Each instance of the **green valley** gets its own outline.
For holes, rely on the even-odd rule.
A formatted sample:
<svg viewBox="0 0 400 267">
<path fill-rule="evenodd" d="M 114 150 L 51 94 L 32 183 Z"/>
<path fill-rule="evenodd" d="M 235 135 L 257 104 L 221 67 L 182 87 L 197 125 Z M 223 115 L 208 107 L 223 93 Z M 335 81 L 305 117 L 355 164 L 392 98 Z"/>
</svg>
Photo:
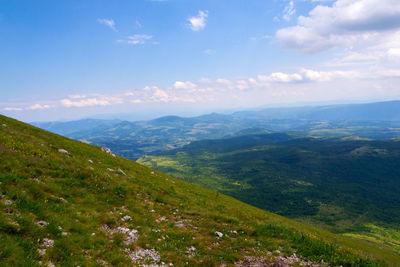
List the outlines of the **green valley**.
<svg viewBox="0 0 400 267">
<path fill-rule="evenodd" d="M 209 188 L 234 197 L 249 204 L 313 225 L 339 233 L 344 233 L 391 246 L 400 252 L 400 201 L 398 197 L 400 193 L 400 144 L 399 139 L 388 140 L 368 140 L 354 137 L 334 138 L 307 137 L 303 138 L 284 133 L 270 133 L 272 134 L 246 135 L 216 140 L 205 140 L 192 143 L 180 149 L 166 152 L 153 156 L 143 156 L 138 162 L 167 173 L 177 178 Z"/>
</svg>

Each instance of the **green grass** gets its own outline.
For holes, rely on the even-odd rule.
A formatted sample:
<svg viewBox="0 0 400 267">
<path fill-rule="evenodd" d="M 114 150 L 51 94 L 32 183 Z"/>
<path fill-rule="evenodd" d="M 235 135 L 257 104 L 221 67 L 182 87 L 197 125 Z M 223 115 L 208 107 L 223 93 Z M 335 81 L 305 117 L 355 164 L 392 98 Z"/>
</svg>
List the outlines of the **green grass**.
<svg viewBox="0 0 400 267">
<path fill-rule="evenodd" d="M 0 213 L 0 266 L 37 266 L 51 262 L 58 266 L 98 266 L 106 261 L 109 265 L 124 266 L 132 264 L 124 250 L 155 249 L 164 263 L 172 263 L 176 266 L 218 266 L 223 262 L 229 266 L 246 256 L 259 256 L 278 249 L 286 256 L 295 252 L 305 259 L 316 261 L 324 260 L 332 265 L 355 266 L 395 266 L 400 260 L 393 250 L 385 245 L 377 246 L 372 243 L 335 235 L 328 232 L 287 219 L 245 204 L 230 197 L 180 181 L 131 161 L 102 152 L 99 148 L 64 138 L 5 117 L 0 116 Z M 138 230 L 138 239 L 130 244 L 125 243 L 125 235 L 107 230 L 122 227 Z M 48 239 L 55 241 L 42 256 L 38 251 Z M 194 257 L 188 257 L 185 252 L 191 245 L 197 249 Z M 37 221 L 46 221 L 48 226 L 38 227 Z M 225 234 L 218 240 L 215 235 L 216 230 Z M 61 154 L 58 149 L 66 149 L 70 154 Z M 133 220 L 122 221 L 127 214 Z"/>
</svg>

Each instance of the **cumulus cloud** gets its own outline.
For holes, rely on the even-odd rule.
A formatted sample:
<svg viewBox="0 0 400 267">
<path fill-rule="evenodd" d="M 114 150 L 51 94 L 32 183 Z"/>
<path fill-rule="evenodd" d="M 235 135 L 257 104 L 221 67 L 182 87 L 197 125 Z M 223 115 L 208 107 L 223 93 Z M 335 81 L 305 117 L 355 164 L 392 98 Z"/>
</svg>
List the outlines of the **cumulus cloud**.
<svg viewBox="0 0 400 267">
<path fill-rule="evenodd" d="M 118 97 L 111 97 L 102 96 L 98 97 L 94 97 L 77 100 L 72 99 L 64 99 L 60 100 L 61 105 L 68 108 L 71 107 L 80 107 L 101 106 L 106 106 L 114 104 L 119 104 L 123 103 L 122 99 Z"/>
<path fill-rule="evenodd" d="M 154 92 L 151 98 L 155 101 L 158 102 L 169 102 L 169 96 L 167 92 L 157 87 L 154 87 Z"/>
<path fill-rule="evenodd" d="M 147 41 L 153 38 L 153 36 L 145 34 L 134 34 L 136 35 L 128 36 L 126 39 L 122 40 L 118 40 L 118 42 L 130 44 L 136 45 L 141 44 L 145 44 L 146 42 Z"/>
<path fill-rule="evenodd" d="M 400 28 L 400 1 L 396 0 L 337 0 L 331 6 L 323 5 L 318 5 L 309 12 L 308 16 L 299 16 L 297 25 L 281 29 L 276 32 L 276 37 L 282 46 L 308 53 L 312 53 L 339 47 L 349 47 L 357 42 L 366 42 L 376 39 L 380 33 L 396 30 Z"/>
<path fill-rule="evenodd" d="M 194 31 L 199 31 L 203 30 L 206 26 L 208 14 L 208 11 L 206 10 L 204 11 L 199 11 L 197 16 L 190 17 L 188 20 L 189 24 L 189 27 Z"/>
<path fill-rule="evenodd" d="M 23 109 L 22 108 L 12 107 L 7 107 L 3 108 L 3 110 L 8 111 L 22 111 Z"/>
<path fill-rule="evenodd" d="M 36 110 L 47 109 L 52 108 L 48 105 L 35 104 L 30 106 L 27 108 L 30 110 Z"/>
<path fill-rule="evenodd" d="M 336 79 L 351 78 L 360 78 L 361 75 L 355 71 L 318 71 L 307 69 L 302 69 L 296 73 L 288 73 L 276 72 L 269 75 L 258 75 L 259 81 L 269 83 L 295 83 L 316 82 L 324 82 L 331 81 Z"/>
<path fill-rule="evenodd" d="M 177 89 L 192 89 L 196 88 L 196 84 L 193 83 L 189 81 L 185 82 L 180 81 L 176 81 L 174 84 L 174 88 Z"/>
<path fill-rule="evenodd" d="M 273 72 L 252 77 L 224 78 L 213 79 L 205 78 L 193 81 L 177 81 L 166 87 L 148 86 L 110 95 L 95 94 L 79 95 L 72 95 L 54 102 L 42 101 L 51 104 L 47 105 L 33 103 L 20 108 L 20 104 L 15 103 L 12 105 L 8 103 L 0 104 L 10 106 L 1 108 L 6 111 L 35 110 L 50 108 L 71 108 L 104 107 L 114 105 L 143 105 L 161 103 L 220 103 L 225 103 L 231 101 L 232 104 L 238 104 L 246 100 L 250 103 L 267 104 L 261 101 L 275 101 L 282 104 L 282 100 L 299 101 L 317 101 L 323 99 L 347 98 L 346 92 L 352 95 L 363 95 L 376 97 L 381 94 L 389 97 L 399 95 L 397 86 L 400 76 L 400 70 L 398 66 L 394 68 L 362 70 L 345 70 L 328 68 L 320 69 L 301 68 L 292 72 Z M 396 50 L 391 53 L 397 54 Z"/>
<path fill-rule="evenodd" d="M 110 28 L 115 31 L 119 31 L 116 29 L 115 22 L 113 19 L 106 19 L 100 18 L 96 21 L 98 21 L 98 23 L 108 26 Z"/>
</svg>

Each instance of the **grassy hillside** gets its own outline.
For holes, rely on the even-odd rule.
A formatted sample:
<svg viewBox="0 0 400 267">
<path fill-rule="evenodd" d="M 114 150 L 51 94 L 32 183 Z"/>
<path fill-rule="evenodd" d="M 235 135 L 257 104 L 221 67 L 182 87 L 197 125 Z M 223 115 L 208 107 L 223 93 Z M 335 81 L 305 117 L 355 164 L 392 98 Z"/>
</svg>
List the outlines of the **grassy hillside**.
<svg viewBox="0 0 400 267">
<path fill-rule="evenodd" d="M 0 212 L 0 266 L 121 266 L 149 264 L 183 266 L 218 266 L 223 263 L 228 265 L 247 266 L 257 263 L 299 261 L 325 262 L 333 266 L 382 266 L 386 264 L 394 266 L 400 261 L 400 257 L 390 248 L 351 238 L 341 237 L 319 229 L 304 225 L 245 204 L 224 195 L 183 182 L 128 160 L 114 156 L 95 147 L 64 138 L 5 117 L 0 116 Z"/>
<path fill-rule="evenodd" d="M 267 134 L 263 135 L 251 135 L 219 140 L 207 140 L 195 142 L 180 149 L 153 156 L 142 157 L 139 162 L 186 181 L 219 191 L 261 208 L 336 232 L 346 233 L 391 245 L 400 252 L 400 198 L 400 142 L 394 140 L 376 141 L 353 138 L 338 139 L 292 138 L 285 134 Z"/>
</svg>

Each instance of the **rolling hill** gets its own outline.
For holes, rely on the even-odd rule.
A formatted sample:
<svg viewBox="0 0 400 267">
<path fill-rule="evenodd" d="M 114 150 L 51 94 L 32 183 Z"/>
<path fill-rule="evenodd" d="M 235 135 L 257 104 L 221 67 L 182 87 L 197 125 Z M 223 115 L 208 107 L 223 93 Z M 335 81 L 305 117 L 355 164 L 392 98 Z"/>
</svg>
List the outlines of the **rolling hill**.
<svg viewBox="0 0 400 267">
<path fill-rule="evenodd" d="M 35 126 L 78 140 L 101 146 L 108 146 L 117 154 L 129 159 L 135 160 L 144 155 L 150 155 L 181 147 L 194 141 L 206 139 L 215 139 L 242 135 L 246 129 L 264 129 L 261 131 L 291 131 L 303 136 L 347 136 L 351 135 L 375 139 L 383 139 L 400 137 L 400 101 L 392 101 L 366 104 L 340 105 L 308 107 L 264 109 L 252 111 L 243 111 L 230 114 L 220 114 L 214 113 L 196 117 L 185 118 L 176 116 L 168 116 L 148 121 L 138 121 L 134 122 L 113 120 L 95 120 L 91 119 L 67 122 L 33 123 Z"/>
<path fill-rule="evenodd" d="M 287 262 L 313 262 L 321 266 L 396 266 L 400 258 L 390 247 L 350 237 L 345 237 L 299 223 L 240 202 L 230 197 L 177 180 L 162 173 L 114 155 L 107 150 L 68 139 L 0 115 L 0 209 L 2 213 L 0 220 L 0 266 L 131 266 L 217 266 L 224 265 L 248 266 L 273 264 L 284 267 Z"/>
</svg>

